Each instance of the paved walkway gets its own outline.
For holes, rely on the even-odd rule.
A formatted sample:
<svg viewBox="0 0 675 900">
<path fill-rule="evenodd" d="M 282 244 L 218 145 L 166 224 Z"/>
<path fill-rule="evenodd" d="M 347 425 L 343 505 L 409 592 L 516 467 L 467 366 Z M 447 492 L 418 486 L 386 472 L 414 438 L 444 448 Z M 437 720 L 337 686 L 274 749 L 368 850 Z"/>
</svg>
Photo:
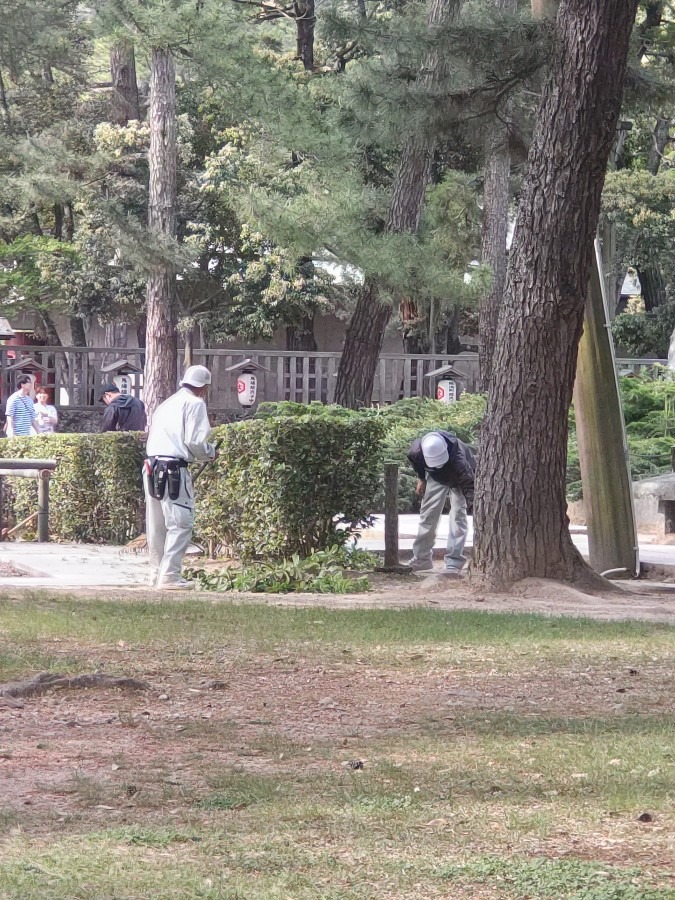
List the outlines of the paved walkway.
<svg viewBox="0 0 675 900">
<path fill-rule="evenodd" d="M 130 587 L 144 584 L 147 572 L 147 555 L 122 553 L 120 547 L 77 544 L 46 544 L 11 542 L 0 544 L 0 587 L 47 588 L 51 586 L 63 588 L 74 587 Z M 661 545 L 641 542 L 640 555 L 641 561 L 666 566 L 672 566 L 675 575 L 675 546 Z M 401 515 L 399 523 L 399 545 L 402 557 L 409 557 L 417 527 L 418 515 Z M 359 542 L 360 547 L 371 550 L 382 550 L 384 546 L 383 517 L 378 516 L 373 527 L 365 532 Z M 583 555 L 588 553 L 588 540 L 583 530 L 573 529 L 573 540 Z M 447 538 L 447 517 L 443 517 L 435 546 L 442 550 Z M 2 575 L 9 565 L 26 574 L 20 575 Z M 473 534 L 471 519 L 468 546 L 472 546 Z"/>
</svg>

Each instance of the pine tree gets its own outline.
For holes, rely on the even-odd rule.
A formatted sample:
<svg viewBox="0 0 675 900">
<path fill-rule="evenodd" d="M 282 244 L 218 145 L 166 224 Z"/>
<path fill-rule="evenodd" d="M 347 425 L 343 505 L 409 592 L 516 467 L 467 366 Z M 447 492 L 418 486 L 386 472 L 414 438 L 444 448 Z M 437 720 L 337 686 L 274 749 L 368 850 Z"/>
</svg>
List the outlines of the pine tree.
<svg viewBox="0 0 675 900">
<path fill-rule="evenodd" d="M 637 0 L 562 0 L 557 19 L 557 44 L 538 116 L 519 208 L 493 362 L 495 375 L 482 436 L 482 454 L 476 493 L 477 540 L 474 564 L 477 575 L 488 584 L 504 586 L 525 577 L 536 576 L 580 583 L 593 582 L 594 576 L 573 545 L 567 527 L 565 485 L 567 427 L 585 299 L 606 164 L 614 140 Z"/>
</svg>

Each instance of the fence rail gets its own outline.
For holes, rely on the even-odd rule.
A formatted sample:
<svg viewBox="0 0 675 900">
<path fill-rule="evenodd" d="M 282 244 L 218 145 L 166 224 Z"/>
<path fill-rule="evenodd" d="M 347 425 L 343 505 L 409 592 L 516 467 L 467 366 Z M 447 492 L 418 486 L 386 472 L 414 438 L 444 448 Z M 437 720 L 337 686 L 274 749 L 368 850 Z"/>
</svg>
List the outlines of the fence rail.
<svg viewBox="0 0 675 900">
<path fill-rule="evenodd" d="M 145 350 L 136 348 L 102 348 L 17 346 L 0 344 L 0 395 L 4 401 L 14 389 L 17 375 L 25 373 L 32 374 L 40 384 L 48 388 L 58 407 L 90 408 L 97 405 L 102 384 L 111 380 L 111 373 L 103 373 L 102 368 L 121 359 L 128 361 L 130 371 L 125 374 L 127 391 L 136 396 L 142 396 Z M 265 370 L 258 372 L 258 400 L 333 403 L 338 368 L 341 354 L 336 352 L 298 352 L 275 350 L 248 350 L 232 348 L 194 349 L 194 363 L 208 366 L 212 373 L 210 404 L 215 411 L 238 408 L 235 375 L 225 369 L 249 357 Z M 412 355 L 385 353 L 379 357 L 371 402 L 375 405 L 386 405 L 403 398 L 434 396 L 435 380 L 426 377 L 429 372 L 450 363 L 465 375 L 464 389 L 475 393 L 479 384 L 478 354 L 472 353 L 453 355 Z M 644 371 L 667 365 L 666 360 L 646 359 L 617 359 L 619 373 Z"/>
</svg>

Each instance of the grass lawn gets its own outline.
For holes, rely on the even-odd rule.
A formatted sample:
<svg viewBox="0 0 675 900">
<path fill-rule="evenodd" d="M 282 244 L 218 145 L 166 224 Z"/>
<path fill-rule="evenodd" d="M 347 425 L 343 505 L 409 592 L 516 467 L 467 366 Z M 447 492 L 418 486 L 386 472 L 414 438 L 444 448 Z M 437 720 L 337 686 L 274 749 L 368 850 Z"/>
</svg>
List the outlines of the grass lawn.
<svg viewBox="0 0 675 900">
<path fill-rule="evenodd" d="M 496 898 L 602 900 L 665 900 L 675 895 L 675 629 L 665 625 L 468 612 L 301 609 L 174 600 L 162 604 L 36 597 L 0 600 L 0 682 L 26 678 L 41 671 L 130 675 L 148 682 L 148 690 L 70 689 L 24 698 L 22 708 L 0 706 L 0 897 L 33 900 L 176 898 L 345 898 Z"/>
</svg>

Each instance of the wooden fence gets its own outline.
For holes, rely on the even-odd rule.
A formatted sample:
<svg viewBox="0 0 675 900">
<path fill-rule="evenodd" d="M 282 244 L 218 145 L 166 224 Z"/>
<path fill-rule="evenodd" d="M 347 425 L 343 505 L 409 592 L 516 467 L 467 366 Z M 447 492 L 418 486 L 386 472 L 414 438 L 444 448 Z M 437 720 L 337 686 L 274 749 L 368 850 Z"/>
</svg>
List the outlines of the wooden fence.
<svg viewBox="0 0 675 900">
<path fill-rule="evenodd" d="M 97 406 L 101 386 L 112 378 L 111 373 L 102 373 L 102 368 L 120 359 L 127 360 L 131 371 L 126 375 L 129 393 L 142 397 L 144 350 L 124 348 L 85 348 L 0 345 L 0 396 L 4 401 L 14 389 L 18 375 L 27 372 L 50 390 L 57 406 L 83 408 Z M 315 402 L 331 403 L 334 397 L 340 354 L 333 352 L 300 353 L 288 351 L 226 349 L 195 349 L 193 362 L 206 365 L 212 372 L 213 383 L 209 405 L 215 410 L 237 409 L 236 374 L 225 370 L 248 357 L 266 370 L 258 373 L 258 401 L 291 400 L 304 403 Z M 409 355 L 384 353 L 379 358 L 372 398 L 372 405 L 386 405 L 406 397 L 434 396 L 436 379 L 425 377 L 427 373 L 446 364 L 451 364 L 466 375 L 463 389 L 474 393 L 478 388 L 479 371 L 477 354 L 467 353 L 456 356 L 442 355 Z M 666 362 L 653 359 L 617 359 L 618 372 L 651 370 Z"/>
</svg>

